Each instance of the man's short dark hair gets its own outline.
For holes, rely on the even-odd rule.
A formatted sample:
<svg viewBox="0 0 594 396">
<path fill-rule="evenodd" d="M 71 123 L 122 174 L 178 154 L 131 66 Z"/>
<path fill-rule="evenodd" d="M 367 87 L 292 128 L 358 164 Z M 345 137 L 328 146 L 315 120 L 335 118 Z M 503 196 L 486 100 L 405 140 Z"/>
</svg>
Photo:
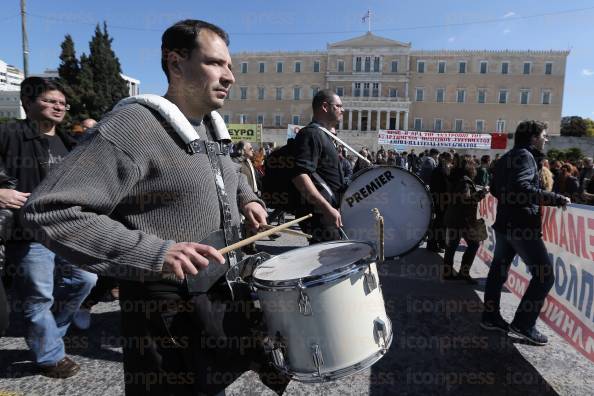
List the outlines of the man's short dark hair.
<svg viewBox="0 0 594 396">
<path fill-rule="evenodd" d="M 544 122 L 533 120 L 529 120 L 527 121 L 522 121 L 517 127 L 515 134 L 514 145 L 517 146 L 528 146 L 533 136 L 537 137 L 541 134 L 543 130 L 547 129 L 548 125 Z"/>
<path fill-rule="evenodd" d="M 439 151 L 437 149 L 433 148 L 431 148 L 429 152 L 430 157 L 431 156 L 438 155 L 439 153 Z"/>
<path fill-rule="evenodd" d="M 224 41 L 227 46 L 229 45 L 229 38 L 227 33 L 221 28 L 213 24 L 200 20 L 187 19 L 177 22 L 166 30 L 162 35 L 161 56 L 161 66 L 169 82 L 169 72 L 167 66 L 167 59 L 169 52 L 173 51 L 178 53 L 184 57 L 190 57 L 193 50 L 198 48 L 198 37 L 201 30 L 206 29 L 211 31 L 216 34 Z"/>
<path fill-rule="evenodd" d="M 324 89 L 319 91 L 318 91 L 314 97 L 312 103 L 312 109 L 315 111 L 321 108 L 323 102 L 331 103 L 331 102 L 336 94 L 335 92 L 329 89 Z"/>
<path fill-rule="evenodd" d="M 26 99 L 31 102 L 35 101 L 40 95 L 46 92 L 56 90 L 60 92 L 66 97 L 66 93 L 63 86 L 58 81 L 40 77 L 28 77 L 21 82 L 20 87 L 20 96 L 21 102 L 26 105 L 26 101 L 23 99 Z"/>
</svg>

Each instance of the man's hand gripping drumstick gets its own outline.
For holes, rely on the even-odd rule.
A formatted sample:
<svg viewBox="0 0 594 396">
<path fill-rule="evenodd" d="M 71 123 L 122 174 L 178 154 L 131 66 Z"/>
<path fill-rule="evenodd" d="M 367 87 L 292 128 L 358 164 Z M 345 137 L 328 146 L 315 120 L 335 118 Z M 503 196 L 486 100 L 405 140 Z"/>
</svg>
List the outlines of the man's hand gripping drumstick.
<svg viewBox="0 0 594 396">
<path fill-rule="evenodd" d="M 262 232 L 224 248 L 219 250 L 211 246 L 192 242 L 182 242 L 172 245 L 165 255 L 162 273 L 173 273 L 179 279 L 183 280 L 186 274 L 196 275 L 200 269 L 206 268 L 209 263 L 209 258 L 221 264 L 225 262 L 223 255 L 232 250 L 239 249 L 251 243 L 288 228 L 308 218 L 312 217 L 312 213 L 302 217 Z"/>
</svg>

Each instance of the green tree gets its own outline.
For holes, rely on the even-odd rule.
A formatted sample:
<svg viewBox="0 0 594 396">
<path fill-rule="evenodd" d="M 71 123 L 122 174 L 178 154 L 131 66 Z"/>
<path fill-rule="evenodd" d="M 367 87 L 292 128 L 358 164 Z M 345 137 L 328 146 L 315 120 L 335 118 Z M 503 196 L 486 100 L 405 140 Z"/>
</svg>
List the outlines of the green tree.
<svg viewBox="0 0 594 396">
<path fill-rule="evenodd" d="M 569 117 L 563 117 L 561 123 L 561 127 L 560 134 L 563 136 L 572 136 L 579 137 L 586 136 L 587 125 L 584 119 L 578 116 L 573 116 Z"/>
<path fill-rule="evenodd" d="M 58 72 L 65 90 L 71 109 L 67 115 L 65 120 L 65 124 L 68 125 L 84 116 L 81 114 L 85 108 L 78 90 L 79 84 L 80 66 L 76 54 L 73 39 L 68 33 L 61 45 L 61 50 L 60 58 L 61 62 L 58 68 Z"/>
<path fill-rule="evenodd" d="M 101 30 L 99 25 L 96 26 L 95 33 L 89 44 L 90 52 L 87 60 L 92 74 L 92 95 L 87 91 L 88 96 L 94 96 L 92 101 L 86 103 L 89 116 L 96 119 L 100 118 L 114 106 L 121 99 L 128 96 L 128 89 L 126 83 L 121 76 L 121 67 L 119 61 L 111 47 L 113 39 L 108 35 L 106 22 Z"/>
<path fill-rule="evenodd" d="M 585 119 L 586 127 L 586 136 L 590 137 L 594 137 L 594 120 L 590 119 L 591 118 L 587 118 Z"/>
</svg>

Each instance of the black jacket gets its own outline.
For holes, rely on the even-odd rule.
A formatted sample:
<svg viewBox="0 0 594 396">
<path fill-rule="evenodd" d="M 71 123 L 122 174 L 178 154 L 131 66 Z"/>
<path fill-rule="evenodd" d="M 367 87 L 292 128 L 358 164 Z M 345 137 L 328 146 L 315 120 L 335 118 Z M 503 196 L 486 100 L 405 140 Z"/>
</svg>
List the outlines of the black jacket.
<svg viewBox="0 0 594 396">
<path fill-rule="evenodd" d="M 2 187 L 6 188 L 13 188 L 22 192 L 32 192 L 47 175 L 49 168 L 49 143 L 44 134 L 40 134 L 30 120 L 19 120 L 0 125 L 0 159 L 5 170 L 5 176 L 11 178 L 12 187 Z M 56 129 L 56 133 L 61 139 L 68 151 L 72 150 L 77 142 L 61 130 Z M 32 239 L 31 236 L 25 236 L 17 215 L 14 233 L 15 239 Z"/>
<path fill-rule="evenodd" d="M 541 216 L 540 205 L 559 206 L 565 202 L 565 198 L 561 195 L 546 191 L 540 188 L 538 166 L 533 153 L 538 157 L 542 154 L 530 147 L 520 147 L 516 146 L 501 157 L 497 162 L 491 182 L 491 193 L 498 199 L 496 219 L 493 228 L 513 239 L 537 239 L 541 237 Z"/>
</svg>

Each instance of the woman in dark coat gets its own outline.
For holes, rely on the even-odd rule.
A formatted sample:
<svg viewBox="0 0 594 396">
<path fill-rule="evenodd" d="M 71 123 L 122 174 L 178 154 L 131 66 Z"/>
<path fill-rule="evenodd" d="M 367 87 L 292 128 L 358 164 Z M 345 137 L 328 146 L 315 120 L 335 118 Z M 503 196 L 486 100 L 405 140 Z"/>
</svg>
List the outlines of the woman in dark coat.
<svg viewBox="0 0 594 396">
<path fill-rule="evenodd" d="M 470 276 L 469 272 L 483 237 L 479 229 L 485 226 L 477 218 L 477 209 L 479 201 L 485 197 L 487 190 L 476 186 L 473 181 L 476 175 L 476 168 L 472 158 L 461 157 L 457 166 L 451 173 L 450 204 L 446 211 L 444 222 L 446 229 L 446 250 L 444 256 L 444 279 L 462 279 L 470 283 L 477 283 Z M 463 255 L 460 270 L 457 276 L 454 275 L 453 264 L 454 256 L 462 238 L 466 241 L 467 247 Z"/>
</svg>

